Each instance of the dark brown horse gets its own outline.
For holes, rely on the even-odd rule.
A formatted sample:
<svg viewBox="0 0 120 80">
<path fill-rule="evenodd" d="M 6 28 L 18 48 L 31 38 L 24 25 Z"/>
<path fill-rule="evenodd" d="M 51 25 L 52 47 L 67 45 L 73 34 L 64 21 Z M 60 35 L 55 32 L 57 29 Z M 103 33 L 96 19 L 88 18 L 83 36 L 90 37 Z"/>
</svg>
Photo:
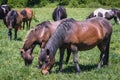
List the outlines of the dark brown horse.
<svg viewBox="0 0 120 80">
<path fill-rule="evenodd" d="M 47 42 L 51 36 L 53 32 L 54 32 L 57 27 L 63 20 L 60 20 L 55 22 L 45 21 L 39 24 L 34 28 L 30 30 L 28 34 L 24 43 L 23 47 L 20 49 L 22 58 L 24 59 L 25 65 L 27 65 L 31 64 L 33 59 L 33 55 L 32 54 L 34 49 L 37 44 L 40 45 L 41 49 L 41 51 L 43 51 L 45 46 Z M 70 54 L 68 54 L 66 61 L 68 62 Z M 39 59 L 38 66 L 36 67 L 40 67 L 40 57 Z M 70 50 L 68 50 L 68 53 L 70 53 Z M 63 52 L 59 52 L 62 54 L 63 54 Z M 62 62 L 61 60 L 60 62 Z"/>
<path fill-rule="evenodd" d="M 54 65 L 55 61 L 55 55 L 58 48 L 61 48 L 65 46 L 70 46 L 71 49 L 73 53 L 73 60 L 78 74 L 80 72 L 80 68 L 78 62 L 78 52 L 79 50 L 82 51 L 91 49 L 97 46 L 101 53 L 100 56 L 100 61 L 98 65 L 98 69 L 99 68 L 103 65 L 108 65 L 109 51 L 110 42 L 112 31 L 112 27 L 110 23 L 105 19 L 103 18 L 98 17 L 96 18 L 92 18 L 82 22 L 83 21 L 76 21 L 73 19 L 68 19 L 62 22 L 57 28 L 53 34 L 50 38 L 46 45 L 44 50 L 40 55 L 43 64 L 42 65 L 42 74 L 46 74 L 47 73 L 51 70 L 53 65 Z"/>
<path fill-rule="evenodd" d="M 11 9 L 8 5 L 4 4 L 2 5 L 0 5 L 0 19 L 4 19 L 7 14 Z"/>
<path fill-rule="evenodd" d="M 15 32 L 14 38 L 16 41 L 17 36 L 17 32 L 20 28 L 21 30 L 22 17 L 19 11 L 14 10 L 10 10 L 12 11 L 8 11 L 10 12 L 7 14 L 4 22 L 8 29 L 8 34 L 10 41 L 12 38 L 12 28 L 14 28 Z"/>
<path fill-rule="evenodd" d="M 30 29 L 30 26 L 33 15 L 33 10 L 30 8 L 26 8 L 21 11 L 21 15 L 23 16 L 23 30 L 26 22 L 27 29 Z"/>
<path fill-rule="evenodd" d="M 67 16 L 66 10 L 63 6 L 59 6 L 55 8 L 52 14 L 52 17 L 54 21 L 60 20 L 68 17 Z"/>
</svg>

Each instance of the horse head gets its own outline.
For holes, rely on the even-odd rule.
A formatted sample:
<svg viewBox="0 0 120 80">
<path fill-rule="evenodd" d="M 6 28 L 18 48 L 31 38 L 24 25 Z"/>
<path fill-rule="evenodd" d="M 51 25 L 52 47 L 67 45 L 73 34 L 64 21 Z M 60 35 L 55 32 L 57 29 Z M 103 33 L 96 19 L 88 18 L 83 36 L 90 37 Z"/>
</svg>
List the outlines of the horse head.
<svg viewBox="0 0 120 80">
<path fill-rule="evenodd" d="M 50 50 L 49 49 L 45 49 L 45 50 L 41 52 L 39 59 L 40 60 L 42 61 L 42 74 L 45 74 L 49 73 L 55 62 L 55 58 L 50 54 Z"/>
<path fill-rule="evenodd" d="M 33 63 L 32 62 L 34 58 L 32 54 L 31 53 L 31 49 L 25 50 L 22 48 L 20 49 L 21 57 L 24 59 L 25 65 L 29 65 Z"/>
</svg>

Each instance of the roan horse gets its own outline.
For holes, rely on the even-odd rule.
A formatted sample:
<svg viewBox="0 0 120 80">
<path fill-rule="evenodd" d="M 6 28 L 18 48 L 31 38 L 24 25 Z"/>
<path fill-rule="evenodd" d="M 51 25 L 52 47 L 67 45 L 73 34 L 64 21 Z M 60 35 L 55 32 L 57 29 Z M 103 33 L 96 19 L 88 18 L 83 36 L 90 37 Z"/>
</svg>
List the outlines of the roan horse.
<svg viewBox="0 0 120 80">
<path fill-rule="evenodd" d="M 4 4 L 5 5 L 0 5 L 0 19 L 4 19 L 7 14 L 11 9 L 8 5 Z"/>
<path fill-rule="evenodd" d="M 26 39 L 23 46 L 20 50 L 21 54 L 21 57 L 24 59 L 25 65 L 30 65 L 32 63 L 33 59 L 33 55 L 32 54 L 34 49 L 37 44 L 40 45 L 41 49 L 41 53 L 43 51 L 45 46 L 47 42 L 51 36 L 53 32 L 54 32 L 57 27 L 63 20 L 59 20 L 59 21 L 52 22 L 48 21 L 45 21 L 37 25 L 35 28 L 31 29 L 27 35 Z M 37 67 L 39 68 L 41 66 L 40 61 L 40 57 L 39 60 Z M 67 56 L 66 62 L 68 62 L 69 58 L 69 56 Z M 62 54 L 65 52 L 61 52 L 61 49 L 60 52 Z M 69 49 L 68 52 L 69 53 L 70 53 Z M 60 62 L 62 62 L 61 60 Z"/>
<path fill-rule="evenodd" d="M 54 21 L 60 20 L 68 17 L 67 16 L 66 10 L 63 6 L 59 6 L 55 8 L 52 14 L 52 17 Z"/>
<path fill-rule="evenodd" d="M 21 13 L 15 10 L 11 10 L 11 12 L 10 10 L 8 14 L 7 14 L 4 22 L 7 27 L 9 31 L 8 32 L 8 36 L 11 41 L 12 37 L 12 28 L 14 28 L 15 32 L 14 30 L 15 33 L 14 38 L 16 41 L 17 37 L 17 32 L 20 28 L 21 30 L 22 17 L 22 15 L 20 14 Z"/>
<path fill-rule="evenodd" d="M 102 8 L 99 8 L 95 10 L 85 19 L 88 19 L 94 17 L 102 17 L 107 19 L 110 20 L 113 18 L 114 18 L 115 22 L 115 23 L 119 23 L 120 25 L 120 10 L 116 9 L 111 9 L 107 10 Z"/>
<path fill-rule="evenodd" d="M 33 15 L 33 10 L 30 8 L 26 8 L 21 11 L 21 15 L 23 16 L 23 30 L 26 22 L 27 29 L 30 29 L 30 26 Z"/>
<path fill-rule="evenodd" d="M 46 45 L 44 50 L 40 55 L 43 64 L 42 65 L 42 74 L 47 74 L 52 68 L 55 62 L 55 56 L 56 52 L 59 47 L 70 46 L 70 48 L 73 53 L 73 60 L 78 74 L 80 72 L 80 68 L 78 62 L 78 50 L 82 51 L 91 49 L 97 46 L 101 53 L 100 56 L 100 61 L 98 65 L 98 69 L 99 68 L 103 65 L 108 65 L 109 51 L 110 42 L 112 31 L 112 26 L 106 19 L 98 17 L 94 18 L 92 18 L 82 22 L 83 21 L 76 21 L 73 19 L 68 19 L 62 22 L 57 28 L 53 34 L 50 38 Z"/>
</svg>

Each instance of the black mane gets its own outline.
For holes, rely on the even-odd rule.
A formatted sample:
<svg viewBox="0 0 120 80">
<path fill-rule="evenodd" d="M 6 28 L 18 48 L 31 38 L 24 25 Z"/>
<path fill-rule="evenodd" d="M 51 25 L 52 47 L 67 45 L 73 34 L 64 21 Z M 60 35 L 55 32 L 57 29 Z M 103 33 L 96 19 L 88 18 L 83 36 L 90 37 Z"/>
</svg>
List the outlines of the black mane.
<svg viewBox="0 0 120 80">
<path fill-rule="evenodd" d="M 42 58 L 44 59 L 44 58 L 46 54 L 45 54 L 47 50 L 49 50 L 51 58 L 53 58 L 53 57 L 55 54 L 58 48 L 64 43 L 64 39 L 66 35 L 66 32 L 69 30 L 71 30 L 71 26 L 75 20 L 71 18 L 66 19 L 65 21 L 61 22 L 61 23 L 57 28 L 47 43 L 45 49 L 42 54 L 43 54 Z"/>
</svg>

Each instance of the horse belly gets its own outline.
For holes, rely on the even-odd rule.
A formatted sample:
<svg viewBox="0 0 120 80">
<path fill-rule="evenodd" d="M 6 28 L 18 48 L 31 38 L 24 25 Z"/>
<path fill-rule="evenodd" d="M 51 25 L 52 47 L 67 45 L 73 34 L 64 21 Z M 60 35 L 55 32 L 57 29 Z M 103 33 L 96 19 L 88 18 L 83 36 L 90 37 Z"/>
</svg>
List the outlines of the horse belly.
<svg viewBox="0 0 120 80">
<path fill-rule="evenodd" d="M 95 47 L 97 44 L 87 45 L 89 44 L 80 43 L 82 44 L 78 44 L 78 46 L 77 44 L 78 50 L 82 51 L 87 50 L 89 50 Z"/>
</svg>

